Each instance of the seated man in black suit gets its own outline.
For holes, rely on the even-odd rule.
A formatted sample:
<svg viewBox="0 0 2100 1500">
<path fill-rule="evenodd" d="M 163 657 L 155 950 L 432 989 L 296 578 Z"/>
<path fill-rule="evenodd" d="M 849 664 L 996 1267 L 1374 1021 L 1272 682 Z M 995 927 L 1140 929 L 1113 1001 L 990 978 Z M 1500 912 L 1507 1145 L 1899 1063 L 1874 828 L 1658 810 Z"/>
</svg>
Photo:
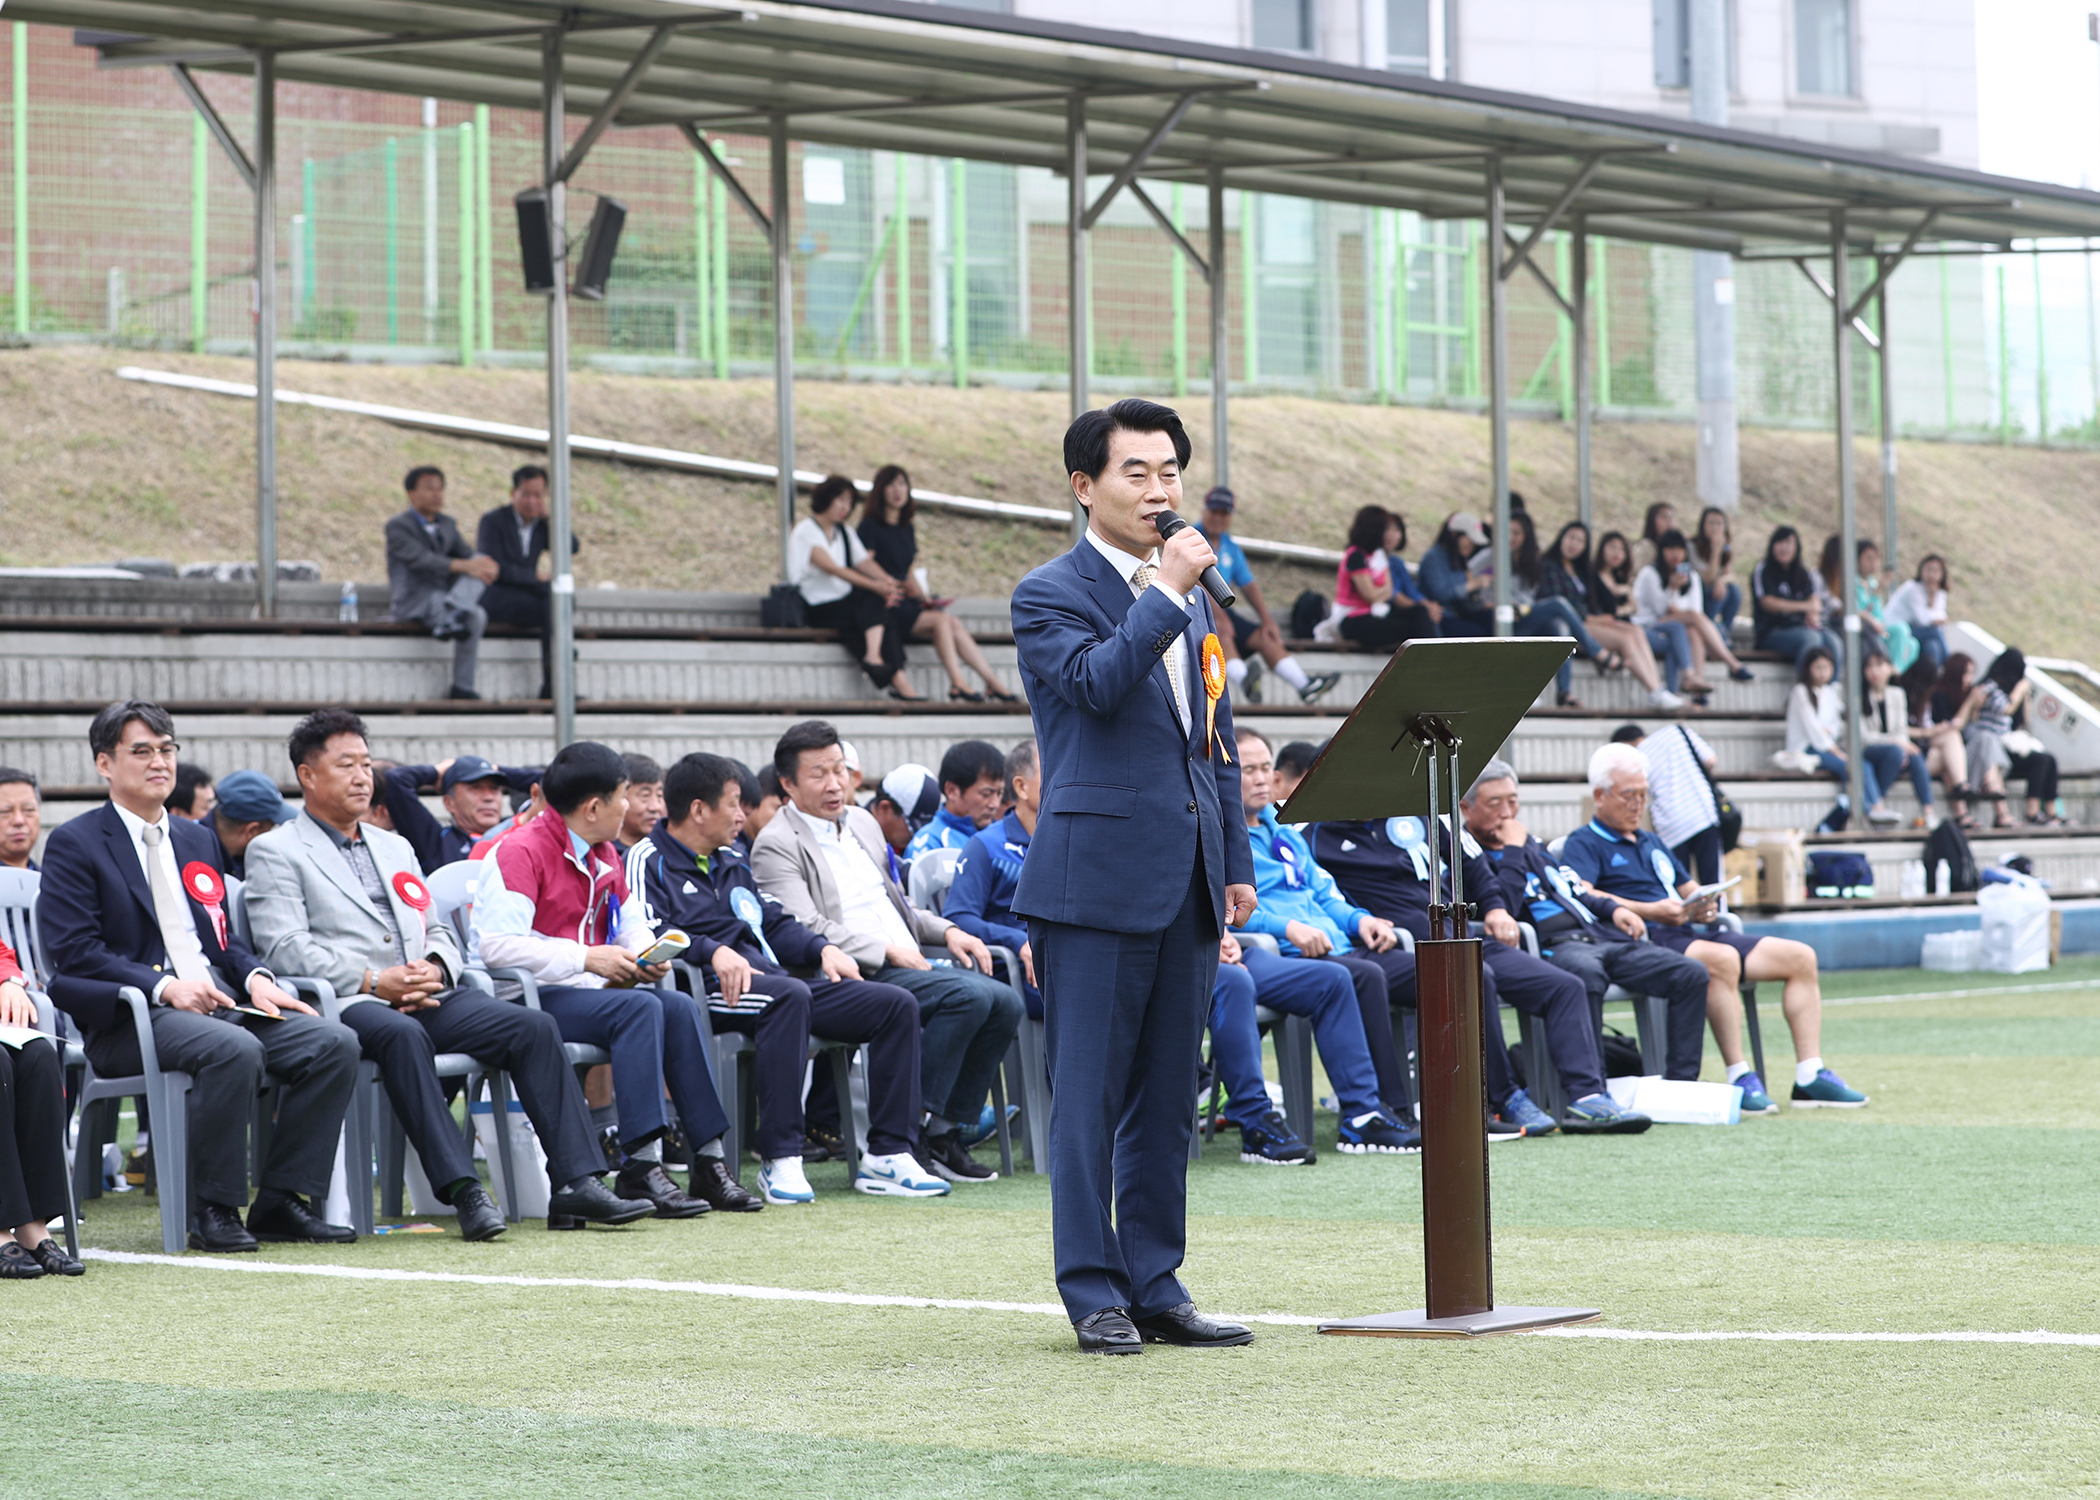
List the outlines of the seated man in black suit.
<svg viewBox="0 0 2100 1500">
<path fill-rule="evenodd" d="M 198 1207 L 190 1247 L 218 1251 L 254 1251 L 258 1240 L 330 1242 L 354 1241 L 354 1230 L 322 1222 L 307 1201 L 327 1194 L 343 1119 L 354 1089 L 360 1047 L 354 1033 L 296 1001 L 227 926 L 225 877 L 209 832 L 164 810 L 179 753 L 169 715 L 156 704 L 131 699 L 98 712 L 88 731 L 97 771 L 109 784 L 112 801 L 57 828 L 48 841 L 36 916 L 53 977 L 51 998 L 78 1023 L 90 1062 L 105 1076 L 133 1076 L 143 1068 L 136 1030 L 118 989 L 132 986 L 149 997 L 151 1031 L 161 1068 L 190 1073 L 191 1182 Z M 244 1229 L 239 1210 L 248 1200 L 249 1120 L 266 1072 L 282 1086 L 256 1197 Z"/>
<path fill-rule="evenodd" d="M 537 697 L 551 698 L 551 584 L 538 576 L 538 559 L 550 550 L 546 469 L 536 464 L 528 464 L 513 471 L 510 504 L 487 511 L 478 521 L 477 551 L 496 561 L 496 579 L 479 600 L 489 622 L 534 629 L 540 635 L 543 678 Z M 570 551 L 575 552 L 580 545 L 572 534 Z"/>
</svg>

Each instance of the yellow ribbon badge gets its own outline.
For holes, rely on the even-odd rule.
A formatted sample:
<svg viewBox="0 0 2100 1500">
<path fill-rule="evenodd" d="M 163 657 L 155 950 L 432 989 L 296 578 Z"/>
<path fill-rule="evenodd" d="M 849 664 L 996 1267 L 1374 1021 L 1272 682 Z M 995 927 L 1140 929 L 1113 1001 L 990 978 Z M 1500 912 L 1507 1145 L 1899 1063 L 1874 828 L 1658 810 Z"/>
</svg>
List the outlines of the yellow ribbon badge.
<svg viewBox="0 0 2100 1500">
<path fill-rule="evenodd" d="M 1206 746 L 1215 744 L 1217 751 L 1227 764 L 1232 763 L 1229 751 L 1218 734 L 1215 721 L 1217 705 L 1225 690 L 1227 680 L 1224 655 L 1219 637 L 1213 632 L 1206 635 L 1201 648 L 1201 669 L 1206 695 Z"/>
</svg>

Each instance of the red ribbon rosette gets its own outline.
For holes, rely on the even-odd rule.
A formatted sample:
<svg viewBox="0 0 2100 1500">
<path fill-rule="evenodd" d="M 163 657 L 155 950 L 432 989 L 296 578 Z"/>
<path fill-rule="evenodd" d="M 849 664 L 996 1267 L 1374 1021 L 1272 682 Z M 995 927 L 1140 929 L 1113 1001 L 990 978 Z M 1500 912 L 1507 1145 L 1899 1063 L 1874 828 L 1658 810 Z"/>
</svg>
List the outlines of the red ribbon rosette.
<svg viewBox="0 0 2100 1500">
<path fill-rule="evenodd" d="M 401 871 L 394 876 L 392 882 L 395 893 L 405 905 L 420 913 L 427 912 L 433 904 L 431 895 L 426 885 L 411 872 Z"/>
<path fill-rule="evenodd" d="M 181 878 L 186 894 L 206 908 L 211 918 L 217 942 L 223 950 L 228 943 L 228 926 L 224 908 L 226 889 L 223 879 L 217 870 L 202 861 L 193 861 L 182 867 Z"/>
</svg>

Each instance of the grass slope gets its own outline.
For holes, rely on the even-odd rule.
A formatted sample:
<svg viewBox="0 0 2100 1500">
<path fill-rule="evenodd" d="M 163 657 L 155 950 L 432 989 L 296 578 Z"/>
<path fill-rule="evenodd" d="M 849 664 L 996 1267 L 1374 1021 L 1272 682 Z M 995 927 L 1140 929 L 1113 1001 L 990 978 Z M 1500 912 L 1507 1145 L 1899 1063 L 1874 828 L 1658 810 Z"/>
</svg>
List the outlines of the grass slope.
<svg viewBox="0 0 2100 1500">
<path fill-rule="evenodd" d="M 131 361 L 243 381 L 252 367 L 236 359 L 84 348 L 0 351 L 0 428 L 9 435 L 9 463 L 0 473 L 0 561 L 13 564 L 96 563 L 142 554 L 186 561 L 247 556 L 253 547 L 253 409 L 242 402 L 116 381 L 109 371 Z M 1909 442 L 1901 447 L 1904 556 L 1938 548 L 1953 560 L 1957 610 L 2033 651 L 2100 659 L 2100 634 L 2090 613 L 2061 607 L 2084 593 L 2091 568 L 2072 540 L 2100 519 L 2100 453 Z M 1470 414 L 1252 396 L 1234 403 L 1233 473 L 1248 534 L 1338 546 L 1351 512 L 1370 501 L 1409 515 L 1417 554 L 1447 510 L 1480 507 L 1488 491 L 1486 423 Z M 799 464 L 863 476 L 894 459 L 931 487 L 1056 507 L 1064 502 L 1056 456 L 1067 410 L 1061 393 L 805 382 L 798 387 Z M 453 476 L 452 508 L 468 521 L 501 500 L 518 451 L 400 431 L 363 419 L 285 408 L 279 434 L 283 554 L 319 560 L 327 577 L 382 578 L 380 525 L 399 505 L 398 477 L 412 462 L 439 462 Z M 748 590 L 777 571 L 771 490 L 584 460 L 575 469 L 581 582 Z M 576 373 L 572 392 L 577 431 L 734 457 L 770 459 L 774 446 L 771 384 Z M 544 423 L 544 377 L 535 372 L 447 367 L 394 368 L 282 362 L 283 387 L 532 425 Z M 1801 526 L 1815 548 L 1835 525 L 1835 462 L 1827 434 L 1750 428 L 1741 435 L 1745 497 L 1737 534 L 1755 543 L 1780 521 Z M 1683 423 L 1607 423 L 1596 429 L 1594 469 L 1599 525 L 1636 530 L 1650 501 L 1691 505 L 1694 429 Z M 942 591 L 997 595 L 1062 544 L 1055 531 L 940 516 L 922 529 L 923 557 Z M 1545 523 L 1574 512 L 1573 434 L 1559 424 L 1525 421 L 1512 427 L 1512 477 Z M 1858 464 L 1862 534 L 1879 534 L 1879 461 L 1863 441 Z M 1286 604 L 1302 586 L 1331 592 L 1332 577 L 1311 569 L 1263 568 L 1269 599 Z M 1208 487 L 1208 403 L 1185 401 L 1196 452 L 1190 486 Z"/>
<path fill-rule="evenodd" d="M 1638 1343 L 1547 1336 L 1461 1344 L 1322 1339 L 1299 1327 L 1265 1327 L 1248 1350 L 1087 1361 L 1054 1315 L 743 1301 L 673 1289 L 362 1281 L 102 1262 L 80 1281 L 28 1283 L 5 1292 L 17 1372 L 0 1377 L 0 1493 L 49 1489 L 55 1455 L 78 1495 L 505 1494 L 578 1481 L 625 1494 L 1338 1498 L 1342 1500 L 1598 1500 L 1607 1496 L 2054 1496 L 2093 1493 L 2100 1466 L 2100 1348 L 1968 1344 Z M 1790 1112 L 1723 1131 L 1660 1127 L 1641 1138 L 1523 1141 L 1493 1151 L 1499 1296 L 1600 1306 L 1620 1330 L 2100 1332 L 2092 1113 L 2077 1101 L 2100 1049 L 2100 987 L 1830 1006 L 1825 1052 L 1876 1099 L 1860 1114 Z M 553 1236 L 528 1223 L 488 1247 L 428 1236 L 267 1250 L 253 1262 L 616 1280 L 638 1278 L 1039 1303 L 1051 1300 L 1045 1182 L 1027 1175 L 918 1205 L 855 1197 L 835 1164 L 812 1170 L 821 1198 L 811 1210 Z M 1420 1304 L 1418 1164 L 1337 1156 L 1326 1116 L 1319 1164 L 1290 1173 L 1243 1166 L 1223 1141 L 1192 1171 L 1189 1284 L 1216 1310 L 1330 1315 Z M 90 1245 L 149 1252 L 159 1244 L 152 1202 L 132 1194 L 99 1202 L 84 1225 Z M 1888 994 L 1887 976 L 1847 976 L 1852 995 Z"/>
</svg>

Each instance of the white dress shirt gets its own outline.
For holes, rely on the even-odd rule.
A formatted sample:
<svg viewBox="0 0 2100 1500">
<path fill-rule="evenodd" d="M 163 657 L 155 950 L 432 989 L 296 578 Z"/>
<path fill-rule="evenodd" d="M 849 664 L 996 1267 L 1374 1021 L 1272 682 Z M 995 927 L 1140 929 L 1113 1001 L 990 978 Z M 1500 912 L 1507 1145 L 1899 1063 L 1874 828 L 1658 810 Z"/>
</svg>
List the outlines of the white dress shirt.
<svg viewBox="0 0 2100 1500">
<path fill-rule="evenodd" d="M 1170 680 L 1176 712 L 1185 734 L 1192 731 L 1192 719 L 1184 677 L 1187 654 L 1179 638 L 1163 656 Z M 1085 534 L 1087 539 L 1116 569 L 1127 585 L 1132 583 L 1133 575 L 1140 566 L 1151 565 L 1157 567 L 1159 555 L 1157 549 L 1141 559 L 1109 544 L 1089 527 Z M 1186 614 L 1193 608 L 1193 596 L 1179 594 L 1168 588 L 1155 576 L 1149 586 L 1158 589 Z M 1141 597 L 1143 591 L 1133 585 L 1133 597 Z"/>
<path fill-rule="evenodd" d="M 918 943 L 889 897 L 884 878 L 857 839 L 843 833 L 840 825 L 822 818 L 812 818 L 790 805 L 781 812 L 798 818 L 816 841 L 839 892 L 842 922 L 855 931 L 879 936 L 886 944 L 916 951 Z"/>
<path fill-rule="evenodd" d="M 167 984 L 186 974 L 217 978 L 204 954 L 193 919 L 159 924 L 167 954 L 167 973 L 156 983 L 151 998 L 158 999 Z M 179 893 L 185 890 L 170 838 L 166 836 L 171 818 L 164 810 L 158 824 L 164 835 L 157 851 L 148 850 L 143 835 L 148 823 L 113 800 L 111 804 L 128 832 L 150 893 L 153 885 L 152 862 L 157 859 L 168 889 Z M 186 901 L 182 915 L 189 917 Z"/>
</svg>

